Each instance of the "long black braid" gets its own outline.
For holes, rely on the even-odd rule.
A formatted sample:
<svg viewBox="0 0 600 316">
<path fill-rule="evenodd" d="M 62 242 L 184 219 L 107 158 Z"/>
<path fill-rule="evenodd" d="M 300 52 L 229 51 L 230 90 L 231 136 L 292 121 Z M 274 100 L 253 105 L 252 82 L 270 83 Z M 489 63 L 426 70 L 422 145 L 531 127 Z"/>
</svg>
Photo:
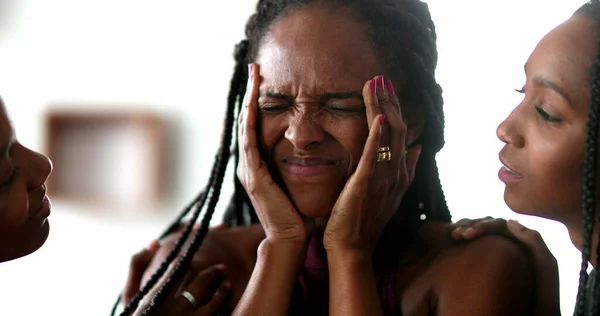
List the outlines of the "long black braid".
<svg viewBox="0 0 600 316">
<path fill-rule="evenodd" d="M 232 140 L 235 104 L 238 103 L 238 114 L 244 92 L 240 93 L 237 89 L 245 90 L 245 85 L 240 83 L 247 81 L 247 75 L 243 76 L 243 65 L 238 61 L 235 67 L 228 99 L 228 108 L 225 121 L 225 128 L 220 147 L 215 159 L 209 180 L 204 190 L 183 211 L 168 227 L 161 235 L 160 239 L 169 235 L 179 228 L 183 219 L 194 209 L 191 219 L 178 239 L 174 248 L 168 255 L 164 262 L 162 262 L 159 268 L 125 308 L 120 315 L 127 316 L 135 311 L 140 302 L 157 283 L 180 252 L 185 242 L 189 237 L 209 194 L 210 198 L 206 213 L 202 220 L 200 229 L 196 231 L 190 245 L 163 286 L 152 301 L 150 306 L 143 314 L 149 313 L 165 299 L 171 287 L 182 277 L 194 254 L 200 246 L 206 234 L 219 197 L 224 176 L 231 153 L 230 145 Z M 120 296 L 113 306 L 111 315 L 114 315 L 120 302 Z"/>
<path fill-rule="evenodd" d="M 239 161 L 235 121 L 240 112 L 248 78 L 247 64 L 255 60 L 262 39 L 273 23 L 294 8 L 313 3 L 332 3 L 351 8 L 368 27 L 373 48 L 390 71 L 388 75 L 394 79 L 399 97 L 404 104 L 418 106 L 425 119 L 424 129 L 417 141 L 422 147 L 414 181 L 403 199 L 402 208 L 423 214 L 430 220 L 449 222 L 451 218 L 440 182 L 435 156 L 444 144 L 444 120 L 442 90 L 434 78 L 437 61 L 436 32 L 426 3 L 415 0 L 259 0 L 256 12 L 249 19 L 246 26 L 246 38 L 236 46 L 235 55 L 236 64 L 230 88 L 224 134 L 210 180 L 204 192 L 169 227 L 163 236 L 174 231 L 193 206 L 196 207 L 191 220 L 166 260 L 121 315 L 129 315 L 165 272 L 187 239 L 203 206 L 207 193 L 212 193 L 201 227 L 195 234 L 191 244 L 180 261 L 144 314 L 149 316 L 161 304 L 183 274 L 208 231 L 208 226 L 220 194 L 221 187 L 230 156 L 234 157 L 234 170 L 238 168 Z M 248 196 L 239 180 L 234 175 L 234 193 L 224 216 L 224 223 L 229 226 L 251 225 L 259 222 Z"/>
<path fill-rule="evenodd" d="M 593 288 L 589 289 L 588 284 L 588 274 L 587 272 L 588 264 L 591 259 L 591 250 L 593 238 L 593 231 L 597 216 L 596 207 L 596 189 L 597 173 L 596 166 L 598 162 L 597 158 L 598 146 L 598 130 L 600 121 L 600 1 L 596 0 L 592 0 L 585 4 L 576 11 L 574 15 L 581 15 L 596 21 L 597 26 L 596 29 L 598 41 L 596 57 L 593 64 L 591 79 L 591 86 L 588 119 L 586 130 L 584 167 L 583 172 L 583 197 L 582 202 L 583 224 L 582 251 L 582 259 L 579 282 L 579 285 L 574 315 L 578 316 L 589 315 L 598 315 L 600 300 L 598 288 L 598 282 L 592 282 Z M 600 242 L 596 249 L 596 262 L 600 262 Z"/>
</svg>

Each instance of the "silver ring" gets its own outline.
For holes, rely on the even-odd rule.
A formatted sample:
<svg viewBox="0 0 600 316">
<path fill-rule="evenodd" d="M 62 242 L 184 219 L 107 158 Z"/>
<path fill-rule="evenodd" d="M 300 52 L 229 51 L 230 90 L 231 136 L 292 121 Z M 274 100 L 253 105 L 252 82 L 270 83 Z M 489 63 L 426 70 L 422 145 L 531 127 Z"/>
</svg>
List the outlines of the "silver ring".
<svg viewBox="0 0 600 316">
<path fill-rule="evenodd" d="M 195 308 L 197 305 L 197 301 L 192 294 L 187 291 L 183 291 L 181 294 L 181 296 L 182 296 L 188 300 L 192 305 Z"/>
</svg>

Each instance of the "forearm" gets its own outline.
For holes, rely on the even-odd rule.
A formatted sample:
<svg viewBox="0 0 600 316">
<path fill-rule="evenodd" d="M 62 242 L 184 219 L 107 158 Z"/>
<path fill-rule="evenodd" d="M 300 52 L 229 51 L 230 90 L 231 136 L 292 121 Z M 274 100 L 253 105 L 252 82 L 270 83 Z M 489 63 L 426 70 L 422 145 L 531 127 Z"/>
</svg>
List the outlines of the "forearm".
<svg viewBox="0 0 600 316">
<path fill-rule="evenodd" d="M 289 306 L 294 285 L 298 274 L 304 262 L 305 254 L 305 248 L 301 245 L 277 245 L 266 240 L 261 243 L 258 249 L 258 258 L 249 282 L 235 310 L 232 315 L 239 316 L 263 315 L 268 316 L 288 315 Z"/>
<path fill-rule="evenodd" d="M 352 316 L 372 316 L 383 315 L 375 278 L 373 270 L 371 257 L 366 255 L 343 253 L 337 253 L 328 256 L 330 276 L 330 301 L 329 314 L 333 316 L 337 315 Z"/>
</svg>

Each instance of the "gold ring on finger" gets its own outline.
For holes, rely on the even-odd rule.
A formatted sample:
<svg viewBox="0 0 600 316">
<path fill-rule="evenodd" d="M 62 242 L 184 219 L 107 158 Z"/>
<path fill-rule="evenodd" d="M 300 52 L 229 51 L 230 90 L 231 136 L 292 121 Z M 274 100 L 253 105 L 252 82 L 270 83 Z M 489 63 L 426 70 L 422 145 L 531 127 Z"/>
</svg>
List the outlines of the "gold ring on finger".
<svg viewBox="0 0 600 316">
<path fill-rule="evenodd" d="M 387 162 L 391 161 L 391 152 L 389 146 L 383 146 L 385 147 L 380 147 L 378 150 L 377 162 Z"/>
</svg>

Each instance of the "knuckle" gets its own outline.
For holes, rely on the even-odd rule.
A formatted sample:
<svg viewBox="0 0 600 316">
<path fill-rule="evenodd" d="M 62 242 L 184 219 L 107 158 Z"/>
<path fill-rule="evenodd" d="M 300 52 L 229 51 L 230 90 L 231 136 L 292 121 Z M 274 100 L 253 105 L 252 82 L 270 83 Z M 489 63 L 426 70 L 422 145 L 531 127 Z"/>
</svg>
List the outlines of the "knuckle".
<svg viewBox="0 0 600 316">
<path fill-rule="evenodd" d="M 534 230 L 528 229 L 527 234 L 529 238 L 530 238 L 538 244 L 543 243 L 543 240 L 540 233 L 538 231 Z"/>
<path fill-rule="evenodd" d="M 220 289 L 219 289 L 212 298 L 213 301 L 216 306 L 221 306 L 225 304 L 227 299 L 227 295 L 224 290 Z"/>
<path fill-rule="evenodd" d="M 458 221 L 454 224 L 459 225 L 466 225 L 472 220 L 466 219 L 462 219 Z"/>
<path fill-rule="evenodd" d="M 242 148 L 245 153 L 248 153 L 252 148 L 248 140 L 246 139 L 244 139 L 242 143 Z"/>
<path fill-rule="evenodd" d="M 401 133 L 405 133 L 407 130 L 407 124 L 402 120 L 401 120 L 397 127 L 398 129 Z"/>
</svg>

